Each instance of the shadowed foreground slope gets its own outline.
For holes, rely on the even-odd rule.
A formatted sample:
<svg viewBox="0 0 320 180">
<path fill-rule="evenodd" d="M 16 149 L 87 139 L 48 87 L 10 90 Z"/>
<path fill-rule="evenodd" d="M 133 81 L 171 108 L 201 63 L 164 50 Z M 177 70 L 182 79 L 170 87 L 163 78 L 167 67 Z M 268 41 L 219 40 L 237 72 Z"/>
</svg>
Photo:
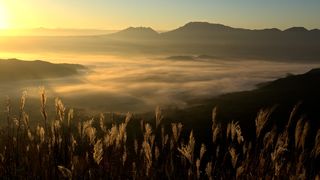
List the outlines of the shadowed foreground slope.
<svg viewBox="0 0 320 180">
<path fill-rule="evenodd" d="M 263 108 L 269 108 L 274 107 L 274 111 L 271 116 L 275 124 L 282 128 L 285 126 L 286 121 L 289 117 L 292 109 L 296 104 L 301 103 L 297 112 L 298 117 L 302 116 L 306 119 L 310 120 L 313 125 L 319 126 L 320 115 L 318 112 L 320 108 L 320 88 L 319 84 L 320 80 L 320 69 L 314 69 L 304 74 L 296 75 L 289 75 L 286 77 L 270 82 L 260 84 L 256 90 L 231 93 L 219 96 L 214 98 L 203 100 L 195 100 L 189 103 L 191 107 L 186 109 L 173 111 L 169 116 L 173 119 L 181 119 L 192 127 L 198 127 L 199 131 L 204 128 L 210 126 L 211 112 L 214 107 L 218 107 L 218 119 L 223 122 L 227 122 L 233 120 L 239 121 L 241 125 L 246 127 L 245 133 L 250 139 L 254 134 L 253 130 L 255 126 L 254 121 L 258 111 Z"/>
</svg>

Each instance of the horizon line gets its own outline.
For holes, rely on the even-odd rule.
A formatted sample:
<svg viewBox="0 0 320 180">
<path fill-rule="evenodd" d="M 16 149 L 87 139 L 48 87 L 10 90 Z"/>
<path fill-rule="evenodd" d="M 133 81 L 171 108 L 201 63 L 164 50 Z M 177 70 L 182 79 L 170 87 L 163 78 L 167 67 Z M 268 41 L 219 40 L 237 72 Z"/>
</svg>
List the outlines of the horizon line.
<svg viewBox="0 0 320 180">
<path fill-rule="evenodd" d="M 47 30 L 70 30 L 97 31 L 119 31 L 124 30 L 130 28 L 140 28 L 138 27 L 150 28 L 156 31 L 161 32 L 169 31 L 177 29 L 186 25 L 190 23 L 206 23 L 210 24 L 221 25 L 233 28 L 240 29 L 257 30 L 274 29 L 278 29 L 282 31 L 292 28 L 296 27 L 300 27 L 304 28 L 308 30 L 313 30 L 320 29 L 320 27 L 306 28 L 308 27 L 298 25 L 290 26 L 289 26 L 285 28 L 281 28 L 273 26 L 269 27 L 257 28 L 239 27 L 225 24 L 216 22 L 200 21 L 190 21 L 174 28 L 170 29 L 158 29 L 151 27 L 153 26 L 137 25 L 135 26 L 129 25 L 123 28 L 116 29 L 98 28 L 94 28 L 78 27 L 80 28 L 72 27 L 48 27 L 44 26 L 32 27 L 25 27 L 5 28 L 0 28 L 0 31 L 10 31 L 29 30 L 42 30 L 40 29 Z"/>
</svg>

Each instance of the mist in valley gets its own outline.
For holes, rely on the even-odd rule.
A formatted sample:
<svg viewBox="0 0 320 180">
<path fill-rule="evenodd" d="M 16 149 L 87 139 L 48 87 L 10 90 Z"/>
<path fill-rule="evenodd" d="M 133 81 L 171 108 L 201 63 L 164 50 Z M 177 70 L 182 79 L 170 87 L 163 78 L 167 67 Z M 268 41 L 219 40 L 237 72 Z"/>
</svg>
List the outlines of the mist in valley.
<svg viewBox="0 0 320 180">
<path fill-rule="evenodd" d="M 133 57 L 99 56 L 85 56 L 86 60 L 82 57 L 77 57 L 73 55 L 62 55 L 59 57 L 56 53 L 56 57 L 50 57 L 58 62 L 62 59 L 66 63 L 74 63 L 79 62 L 87 68 L 78 74 L 64 77 L 33 79 L 1 83 L 1 101 L 4 102 L 7 96 L 17 100 L 23 91 L 28 91 L 28 97 L 32 103 L 39 103 L 39 88 L 44 86 L 50 98 L 59 97 L 70 107 L 84 109 L 90 112 L 142 112 L 151 111 L 157 106 L 165 107 L 170 106 L 181 108 L 188 107 L 190 101 L 197 99 L 207 99 L 219 95 L 231 92 L 255 89 L 257 84 L 277 79 L 286 76 L 290 73 L 296 74 L 305 72 L 319 65 L 315 63 L 313 64 L 274 62 L 255 60 L 215 59 L 177 60 L 173 60 L 162 57 L 153 57 L 137 56 Z M 22 72 L 27 74 L 33 72 Z"/>
</svg>

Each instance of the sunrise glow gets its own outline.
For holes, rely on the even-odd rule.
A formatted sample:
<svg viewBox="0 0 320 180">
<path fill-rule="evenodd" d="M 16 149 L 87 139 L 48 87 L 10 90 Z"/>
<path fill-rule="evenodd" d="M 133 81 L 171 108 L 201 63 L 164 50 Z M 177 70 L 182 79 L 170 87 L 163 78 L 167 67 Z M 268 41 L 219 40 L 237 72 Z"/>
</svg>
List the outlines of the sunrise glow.
<svg viewBox="0 0 320 180">
<path fill-rule="evenodd" d="M 118 1 L 112 0 L 108 1 L 96 0 L 63 1 L 33 0 L 24 1 L 18 0 L 0 0 L 0 28 L 8 28 L 12 29 L 23 28 L 36 28 L 43 27 L 48 28 L 101 29 L 118 30 L 133 26 L 144 26 L 151 27 L 158 30 L 169 30 L 191 21 L 202 21 L 225 24 L 235 27 L 241 27 L 253 29 L 258 29 L 272 27 L 284 29 L 294 26 L 303 26 L 310 29 L 319 28 L 320 24 L 318 18 L 320 14 L 318 8 L 320 4 L 319 0 L 311 0 L 307 3 L 296 0 L 290 0 L 278 1 L 274 0 L 266 1 L 258 1 L 248 0 L 231 2 L 227 1 L 211 0 L 191 1 L 193 0 L 179 1 L 166 0 L 160 1 L 150 1 L 146 0 L 132 1 L 128 0 Z"/>
<path fill-rule="evenodd" d="M 8 28 L 9 24 L 8 26 L 9 23 L 8 22 L 8 16 L 5 6 L 0 3 L 0 29 Z"/>
</svg>

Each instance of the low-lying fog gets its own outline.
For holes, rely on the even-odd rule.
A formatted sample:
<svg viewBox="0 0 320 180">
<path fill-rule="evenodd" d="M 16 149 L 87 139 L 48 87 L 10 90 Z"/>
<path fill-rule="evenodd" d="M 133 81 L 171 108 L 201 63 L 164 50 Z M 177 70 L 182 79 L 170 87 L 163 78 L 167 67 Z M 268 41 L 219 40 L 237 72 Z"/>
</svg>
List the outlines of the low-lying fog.
<svg viewBox="0 0 320 180">
<path fill-rule="evenodd" d="M 86 56 L 80 59 L 75 57 L 62 57 L 56 62 L 78 63 L 83 64 L 89 67 L 89 71 L 80 76 L 38 81 L 32 81 L 20 83 L 1 84 L 1 94 L 3 97 L 7 94 L 11 96 L 16 96 L 26 89 L 29 97 L 39 97 L 39 87 L 43 85 L 46 89 L 49 97 L 61 97 L 68 106 L 80 108 L 84 108 L 97 111 L 135 111 L 139 112 L 152 110 L 158 105 L 164 106 L 169 105 L 176 105 L 180 107 L 185 107 L 190 99 L 213 97 L 222 93 L 254 89 L 256 84 L 286 76 L 289 73 L 302 73 L 319 66 L 316 64 L 296 64 L 269 62 L 265 61 L 225 60 L 197 60 L 193 61 L 189 60 L 170 60 L 163 58 L 129 57 L 125 58 L 101 56 L 97 57 Z"/>
</svg>

